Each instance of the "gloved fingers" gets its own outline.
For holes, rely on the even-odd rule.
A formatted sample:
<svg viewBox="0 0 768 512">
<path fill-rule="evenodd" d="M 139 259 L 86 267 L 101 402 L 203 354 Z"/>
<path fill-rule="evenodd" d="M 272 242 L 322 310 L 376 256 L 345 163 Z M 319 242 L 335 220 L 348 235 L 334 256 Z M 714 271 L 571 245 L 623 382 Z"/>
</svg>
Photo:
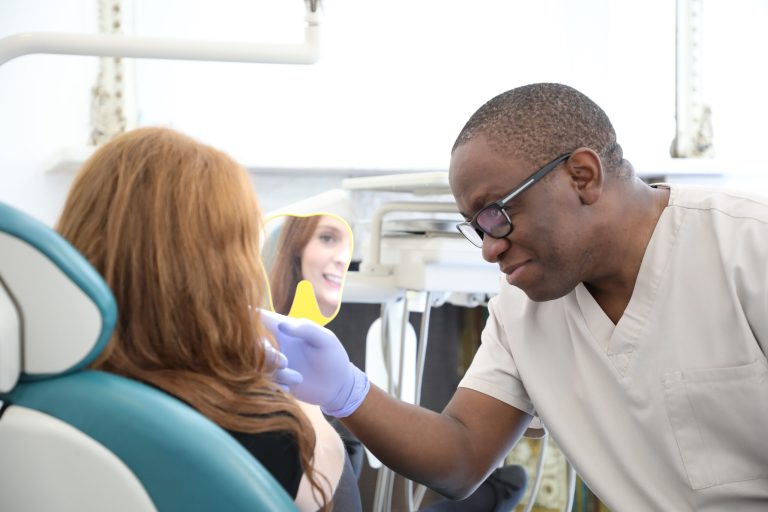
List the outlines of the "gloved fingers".
<svg viewBox="0 0 768 512">
<path fill-rule="evenodd" d="M 303 382 L 303 378 L 302 374 L 295 370 L 288 368 L 284 368 L 276 371 L 275 374 L 275 380 L 280 387 L 287 391 L 289 391 L 292 386 L 297 386 Z"/>
<path fill-rule="evenodd" d="M 278 325 L 282 321 L 288 318 L 284 316 L 266 309 L 258 309 L 262 323 L 265 327 L 271 331 L 276 334 Z"/>
<path fill-rule="evenodd" d="M 285 368 L 287 367 L 287 357 L 265 339 L 262 339 L 265 353 L 265 366 L 268 371 Z"/>
</svg>

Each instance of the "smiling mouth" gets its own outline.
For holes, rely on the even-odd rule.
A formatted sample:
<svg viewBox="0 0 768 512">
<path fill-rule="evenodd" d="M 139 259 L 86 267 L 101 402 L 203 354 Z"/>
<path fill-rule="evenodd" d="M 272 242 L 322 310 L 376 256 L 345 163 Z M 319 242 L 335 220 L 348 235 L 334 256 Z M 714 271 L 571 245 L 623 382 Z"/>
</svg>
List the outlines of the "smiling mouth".
<svg viewBox="0 0 768 512">
<path fill-rule="evenodd" d="M 341 276 L 328 274 L 323 274 L 324 279 L 334 284 L 339 285 L 341 284 L 341 280 L 342 280 Z"/>
</svg>

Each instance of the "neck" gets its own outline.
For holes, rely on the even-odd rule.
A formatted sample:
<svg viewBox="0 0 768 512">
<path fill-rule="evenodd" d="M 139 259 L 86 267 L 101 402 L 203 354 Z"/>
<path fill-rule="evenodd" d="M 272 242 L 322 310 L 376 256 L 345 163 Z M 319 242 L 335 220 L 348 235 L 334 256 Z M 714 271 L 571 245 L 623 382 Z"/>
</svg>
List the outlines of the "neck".
<svg viewBox="0 0 768 512">
<path fill-rule="evenodd" d="M 584 282 L 585 286 L 609 318 L 616 324 L 623 314 L 631 298 L 646 249 L 659 219 L 668 202 L 669 190 L 652 188 L 636 178 L 630 183 L 616 185 L 625 188 L 613 194 L 616 200 L 607 218 L 614 219 L 602 246 L 602 255 L 598 260 L 604 263 L 594 278 Z"/>
</svg>

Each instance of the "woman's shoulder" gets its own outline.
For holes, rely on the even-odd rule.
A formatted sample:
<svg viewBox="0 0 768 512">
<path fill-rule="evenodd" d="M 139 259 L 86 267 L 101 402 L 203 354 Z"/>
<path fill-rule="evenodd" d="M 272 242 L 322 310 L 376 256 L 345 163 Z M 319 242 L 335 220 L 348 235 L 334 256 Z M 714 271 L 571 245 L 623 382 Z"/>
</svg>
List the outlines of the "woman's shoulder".
<svg viewBox="0 0 768 512">
<path fill-rule="evenodd" d="M 334 495 L 341 479 L 345 463 L 346 452 L 341 439 L 334 427 L 326 420 L 319 407 L 300 402 L 300 406 L 314 428 L 316 439 L 314 454 L 314 470 L 325 478 L 320 478 L 321 485 L 325 488 L 327 496 L 330 497 Z M 308 480 L 304 479 L 301 484 L 296 500 L 297 504 L 301 510 L 317 510 Z"/>
</svg>

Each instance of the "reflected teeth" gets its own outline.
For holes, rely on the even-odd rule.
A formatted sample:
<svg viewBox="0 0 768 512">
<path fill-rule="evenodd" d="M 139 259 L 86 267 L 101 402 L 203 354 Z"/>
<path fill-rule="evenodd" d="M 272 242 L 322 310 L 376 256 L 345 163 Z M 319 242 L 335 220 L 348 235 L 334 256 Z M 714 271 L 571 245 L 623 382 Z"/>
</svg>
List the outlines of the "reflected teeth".
<svg viewBox="0 0 768 512">
<path fill-rule="evenodd" d="M 340 276 L 324 274 L 324 278 L 329 281 L 336 284 L 340 284 L 341 282 L 341 278 Z"/>
</svg>

